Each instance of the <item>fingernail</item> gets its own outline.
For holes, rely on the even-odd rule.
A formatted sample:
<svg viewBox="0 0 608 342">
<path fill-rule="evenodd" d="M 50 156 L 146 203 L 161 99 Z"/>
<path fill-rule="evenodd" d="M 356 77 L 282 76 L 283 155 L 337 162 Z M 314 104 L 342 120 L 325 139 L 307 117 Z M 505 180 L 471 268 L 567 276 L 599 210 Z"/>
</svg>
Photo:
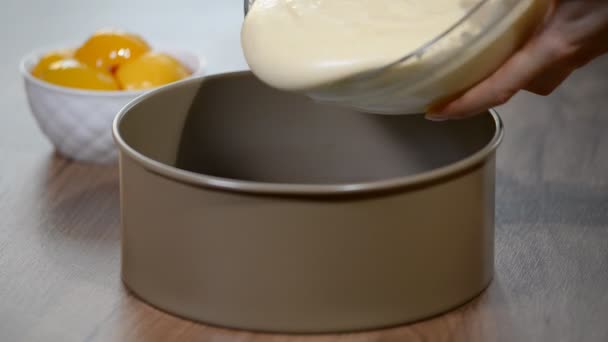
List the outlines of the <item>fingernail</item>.
<svg viewBox="0 0 608 342">
<path fill-rule="evenodd" d="M 446 121 L 450 118 L 447 117 L 435 115 L 426 115 L 425 118 L 427 120 L 435 122 L 441 122 Z"/>
</svg>

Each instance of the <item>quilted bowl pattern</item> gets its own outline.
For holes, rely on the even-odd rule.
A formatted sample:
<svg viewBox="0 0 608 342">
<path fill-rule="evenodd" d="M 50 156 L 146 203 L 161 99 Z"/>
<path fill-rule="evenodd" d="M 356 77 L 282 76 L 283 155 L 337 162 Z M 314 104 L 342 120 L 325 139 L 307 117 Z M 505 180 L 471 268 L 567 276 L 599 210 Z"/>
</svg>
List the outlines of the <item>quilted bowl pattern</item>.
<svg viewBox="0 0 608 342">
<path fill-rule="evenodd" d="M 102 164 L 109 164 L 117 162 L 117 152 L 112 135 L 112 122 L 117 113 L 127 104 L 146 91 L 94 91 L 69 88 L 54 85 L 36 78 L 29 72 L 37 62 L 42 53 L 34 53 L 23 59 L 20 67 L 24 82 L 28 103 L 41 131 L 46 135 L 59 153 L 65 157 L 79 161 Z M 203 72 L 204 64 L 201 58 L 187 52 L 174 50 L 163 50 L 173 55 L 193 71 L 193 76 L 200 76 Z"/>
</svg>

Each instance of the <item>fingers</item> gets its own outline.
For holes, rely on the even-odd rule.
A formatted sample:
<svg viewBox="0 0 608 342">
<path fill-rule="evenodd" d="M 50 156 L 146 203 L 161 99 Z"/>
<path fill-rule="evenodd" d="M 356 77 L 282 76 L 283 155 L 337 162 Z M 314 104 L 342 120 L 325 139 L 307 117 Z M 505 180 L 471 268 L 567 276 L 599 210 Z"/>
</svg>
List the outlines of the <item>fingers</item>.
<svg viewBox="0 0 608 342">
<path fill-rule="evenodd" d="M 535 37 L 519 51 L 512 56 L 507 62 L 488 78 L 469 90 L 459 98 L 438 108 L 432 108 L 426 116 L 437 119 L 456 119 L 471 116 L 491 108 L 505 103 L 520 90 L 524 88 L 548 69 L 555 60 L 555 56 L 551 48 Z"/>
<path fill-rule="evenodd" d="M 524 87 L 524 89 L 533 93 L 544 96 L 548 95 L 554 91 L 557 87 L 571 75 L 574 69 L 567 66 L 562 66 L 561 63 L 559 65 L 551 68 L 539 75 Z"/>
<path fill-rule="evenodd" d="M 543 24 L 543 29 L 491 76 L 466 92 L 458 98 L 445 104 L 428 110 L 427 118 L 436 120 L 464 118 L 484 111 L 491 107 L 503 104 L 519 91 L 523 89 L 542 95 L 547 95 L 560 85 L 573 71 L 600 55 L 608 52 L 608 7 L 605 0 L 597 0 L 559 1 L 555 0 L 553 10 L 549 20 Z"/>
</svg>

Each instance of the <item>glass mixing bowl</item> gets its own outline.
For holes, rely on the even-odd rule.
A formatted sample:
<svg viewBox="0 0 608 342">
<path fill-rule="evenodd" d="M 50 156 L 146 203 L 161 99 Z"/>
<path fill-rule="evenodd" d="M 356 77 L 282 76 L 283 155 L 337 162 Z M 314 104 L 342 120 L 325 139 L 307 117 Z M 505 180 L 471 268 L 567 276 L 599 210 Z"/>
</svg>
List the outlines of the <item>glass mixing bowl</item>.
<svg viewBox="0 0 608 342">
<path fill-rule="evenodd" d="M 430 107 L 445 102 L 458 96 L 497 70 L 530 36 L 542 21 L 550 4 L 550 0 L 459 0 L 469 5 L 470 11 L 441 34 L 415 50 L 404 53 L 404 57 L 385 66 L 360 73 L 304 91 L 305 94 L 317 101 L 339 105 L 379 114 L 412 114 L 426 112 Z M 253 4 L 256 0 L 245 0 L 245 15 Z"/>
</svg>

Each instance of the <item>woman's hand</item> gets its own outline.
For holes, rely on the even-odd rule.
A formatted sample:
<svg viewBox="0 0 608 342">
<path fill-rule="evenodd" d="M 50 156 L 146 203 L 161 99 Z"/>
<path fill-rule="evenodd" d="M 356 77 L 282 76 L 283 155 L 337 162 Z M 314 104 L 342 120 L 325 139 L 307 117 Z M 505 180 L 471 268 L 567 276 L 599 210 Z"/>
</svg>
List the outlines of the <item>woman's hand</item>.
<svg viewBox="0 0 608 342">
<path fill-rule="evenodd" d="M 549 17 L 537 34 L 530 40 L 491 76 L 469 90 L 462 96 L 444 105 L 430 110 L 426 117 L 432 120 L 458 119 L 467 117 L 484 111 L 491 107 L 504 104 L 522 89 L 541 95 L 548 95 L 560 85 L 572 72 L 588 63 L 595 58 L 608 52 L 608 0 L 555 0 Z"/>
</svg>

